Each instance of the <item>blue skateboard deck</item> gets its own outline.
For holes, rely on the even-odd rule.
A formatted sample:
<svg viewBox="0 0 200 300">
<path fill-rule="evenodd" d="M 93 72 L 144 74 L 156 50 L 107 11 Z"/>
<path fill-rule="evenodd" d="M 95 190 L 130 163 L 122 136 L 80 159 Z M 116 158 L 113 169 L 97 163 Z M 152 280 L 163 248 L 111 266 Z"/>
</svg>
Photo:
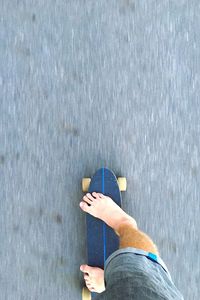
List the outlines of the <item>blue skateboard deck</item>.
<svg viewBox="0 0 200 300">
<path fill-rule="evenodd" d="M 119 249 L 119 238 L 112 228 L 108 226 L 101 220 L 90 215 L 91 214 L 86 214 L 87 234 L 87 247 L 88 265 L 95 267 L 99 267 L 104 269 L 105 262 L 108 257 L 115 251 Z M 97 171 L 91 179 L 90 185 L 88 191 L 90 193 L 94 192 L 98 192 L 110 197 L 121 207 L 121 200 L 122 202 L 121 194 L 115 174 L 110 170 L 106 168 L 102 168 Z M 91 298 L 94 300 L 97 293 L 91 292 Z"/>
</svg>

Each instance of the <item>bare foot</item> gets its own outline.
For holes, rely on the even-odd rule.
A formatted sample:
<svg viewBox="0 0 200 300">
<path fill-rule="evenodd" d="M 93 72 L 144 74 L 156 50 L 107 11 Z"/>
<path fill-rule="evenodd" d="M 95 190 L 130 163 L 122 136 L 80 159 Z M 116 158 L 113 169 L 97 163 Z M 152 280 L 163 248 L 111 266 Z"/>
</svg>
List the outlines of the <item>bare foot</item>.
<svg viewBox="0 0 200 300">
<path fill-rule="evenodd" d="M 105 291 L 104 277 L 104 270 L 103 270 L 100 268 L 95 267 L 91 267 L 87 265 L 81 265 L 80 268 L 81 271 L 85 273 L 84 276 L 85 282 L 88 289 L 92 292 L 103 293 L 101 292 Z"/>
<path fill-rule="evenodd" d="M 88 193 L 83 197 L 83 201 L 80 202 L 80 206 L 82 210 L 92 215 L 93 216 L 102 220 L 108 225 L 114 229 L 117 232 L 119 225 L 124 222 L 129 221 L 133 222 L 136 227 L 137 227 L 137 225 L 133 218 L 131 217 L 122 210 L 111 198 L 100 193 L 93 192 L 92 194 Z"/>
</svg>

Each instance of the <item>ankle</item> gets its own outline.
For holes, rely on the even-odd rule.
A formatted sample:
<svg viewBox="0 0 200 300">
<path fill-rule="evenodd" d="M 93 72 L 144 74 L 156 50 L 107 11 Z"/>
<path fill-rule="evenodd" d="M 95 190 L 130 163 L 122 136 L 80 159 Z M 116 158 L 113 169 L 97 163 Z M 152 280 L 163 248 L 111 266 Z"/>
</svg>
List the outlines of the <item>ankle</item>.
<svg viewBox="0 0 200 300">
<path fill-rule="evenodd" d="M 121 222 L 120 221 L 114 229 L 117 234 L 120 235 L 120 229 L 127 227 L 132 227 L 132 228 L 137 230 L 138 228 L 137 224 L 134 218 L 133 218 L 129 216 L 126 216 L 128 217 L 122 219 Z"/>
</svg>

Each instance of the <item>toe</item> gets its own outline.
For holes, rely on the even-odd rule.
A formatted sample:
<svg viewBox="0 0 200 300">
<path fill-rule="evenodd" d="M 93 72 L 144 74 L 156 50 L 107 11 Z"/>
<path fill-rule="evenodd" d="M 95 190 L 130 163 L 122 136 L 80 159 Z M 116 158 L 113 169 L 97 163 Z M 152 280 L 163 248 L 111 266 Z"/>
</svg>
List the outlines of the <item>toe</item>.
<svg viewBox="0 0 200 300">
<path fill-rule="evenodd" d="M 86 195 L 85 197 L 84 195 L 83 200 L 89 204 L 93 203 L 92 202 L 92 200 L 90 200 Z"/>
<path fill-rule="evenodd" d="M 84 274 L 84 278 L 87 282 L 89 279 L 89 275 L 88 274 Z"/>
<path fill-rule="evenodd" d="M 92 201 L 94 200 L 94 197 L 89 193 L 88 192 L 85 196 Z"/>
<path fill-rule="evenodd" d="M 86 285 L 90 291 L 93 289 L 92 285 L 90 283 L 86 283 Z"/>
<path fill-rule="evenodd" d="M 85 273 L 88 273 L 90 275 L 93 271 L 94 268 L 87 265 L 81 265 L 80 268 L 81 271 Z"/>
<path fill-rule="evenodd" d="M 79 206 L 80 206 L 82 210 L 87 212 L 88 208 L 88 206 L 85 202 L 81 201 L 83 202 L 80 202 Z"/>
<path fill-rule="evenodd" d="M 92 193 L 93 197 L 98 198 L 99 198 L 99 193 L 94 192 Z"/>
<path fill-rule="evenodd" d="M 101 193 L 98 193 L 99 197 L 102 198 L 105 196 Z"/>
</svg>

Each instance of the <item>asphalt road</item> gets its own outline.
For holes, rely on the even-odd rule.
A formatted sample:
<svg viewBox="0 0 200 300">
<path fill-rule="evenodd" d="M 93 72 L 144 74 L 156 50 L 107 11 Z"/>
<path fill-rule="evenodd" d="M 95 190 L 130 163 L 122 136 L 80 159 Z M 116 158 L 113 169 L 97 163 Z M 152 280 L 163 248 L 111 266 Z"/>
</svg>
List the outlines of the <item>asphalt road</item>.
<svg viewBox="0 0 200 300">
<path fill-rule="evenodd" d="M 85 232 L 85 216 L 79 208 L 81 197 L 81 179 L 85 176 L 90 176 L 101 166 L 107 166 L 120 175 L 127 177 L 128 189 L 123 198 L 123 207 L 130 214 L 135 217 L 141 229 L 148 233 L 155 241 L 176 285 L 187 300 L 199 299 L 200 257 L 200 243 L 198 238 L 200 233 L 200 170 L 200 110 L 199 106 L 200 84 L 200 41 L 199 37 L 200 19 L 200 3 L 196 0 L 162 1 L 117 0 L 104 1 L 60 0 L 55 1 L 1 0 L 0 5 L 0 198 L 0 287 L 2 300 L 26 300 L 81 299 L 82 277 L 78 267 L 86 261 Z"/>
</svg>

